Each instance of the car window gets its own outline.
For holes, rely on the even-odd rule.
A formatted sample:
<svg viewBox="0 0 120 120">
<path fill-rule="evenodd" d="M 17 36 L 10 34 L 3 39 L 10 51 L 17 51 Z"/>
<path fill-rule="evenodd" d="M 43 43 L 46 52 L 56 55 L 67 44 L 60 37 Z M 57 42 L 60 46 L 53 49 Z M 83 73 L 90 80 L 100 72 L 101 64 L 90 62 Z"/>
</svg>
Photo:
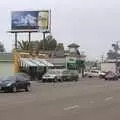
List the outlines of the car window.
<svg viewBox="0 0 120 120">
<path fill-rule="evenodd" d="M 10 76 L 6 78 L 4 79 L 6 80 L 15 81 L 16 80 L 16 76 Z"/>
<path fill-rule="evenodd" d="M 70 72 L 67 71 L 63 71 L 63 74 L 68 74 Z"/>
<path fill-rule="evenodd" d="M 98 73 L 98 71 L 90 71 L 93 73 Z"/>
</svg>

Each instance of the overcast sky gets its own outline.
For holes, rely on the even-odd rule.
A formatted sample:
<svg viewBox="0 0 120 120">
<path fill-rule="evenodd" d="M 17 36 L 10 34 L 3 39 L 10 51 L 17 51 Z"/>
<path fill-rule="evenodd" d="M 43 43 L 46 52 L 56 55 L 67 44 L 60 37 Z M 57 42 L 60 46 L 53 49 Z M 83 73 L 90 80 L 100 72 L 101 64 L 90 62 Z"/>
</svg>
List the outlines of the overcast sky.
<svg viewBox="0 0 120 120">
<path fill-rule="evenodd" d="M 32 10 L 51 9 L 52 11 L 52 34 L 56 39 L 59 42 L 63 42 L 66 46 L 72 42 L 78 43 L 80 46 L 80 50 L 85 52 L 89 59 L 99 59 L 101 55 L 105 54 L 110 48 L 113 41 L 120 40 L 120 1 L 118 0 L 1 0 L 0 3 L 0 16 L 1 14 L 0 21 L 0 41 L 2 41 L 5 45 L 6 50 L 10 52 L 13 47 L 14 42 L 14 38 L 13 35 L 7 33 L 6 30 L 10 29 L 11 17 L 11 11 L 18 10 Z M 41 39 L 41 35 L 40 33 L 38 34 L 32 34 L 32 39 Z M 18 39 L 27 39 L 27 36 L 24 34 L 20 34 Z M 22 37 L 25 36 L 24 38 Z"/>
</svg>

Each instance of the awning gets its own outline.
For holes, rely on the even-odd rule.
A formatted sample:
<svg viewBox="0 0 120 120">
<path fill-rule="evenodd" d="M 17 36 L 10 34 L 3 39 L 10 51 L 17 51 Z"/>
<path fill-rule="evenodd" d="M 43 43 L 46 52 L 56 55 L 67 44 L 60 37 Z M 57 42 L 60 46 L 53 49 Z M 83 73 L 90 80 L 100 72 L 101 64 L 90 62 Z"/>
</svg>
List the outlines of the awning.
<svg viewBox="0 0 120 120">
<path fill-rule="evenodd" d="M 44 59 L 37 59 L 48 67 L 54 67 L 54 65 L 46 60 Z"/>
<path fill-rule="evenodd" d="M 20 58 L 21 64 L 19 64 L 23 67 L 36 67 L 40 66 L 45 67 L 52 67 L 55 66 L 47 61 L 48 60 L 41 59 L 35 58 L 37 59 L 27 58 Z"/>
<path fill-rule="evenodd" d="M 39 61 L 39 59 L 31 59 L 31 62 L 35 63 L 37 66 L 41 66 L 45 67 L 46 65 Z"/>
<path fill-rule="evenodd" d="M 25 58 L 20 58 L 22 68 L 23 67 L 37 67 L 37 64 L 36 64 L 31 61 L 29 60 L 31 59 Z"/>
</svg>

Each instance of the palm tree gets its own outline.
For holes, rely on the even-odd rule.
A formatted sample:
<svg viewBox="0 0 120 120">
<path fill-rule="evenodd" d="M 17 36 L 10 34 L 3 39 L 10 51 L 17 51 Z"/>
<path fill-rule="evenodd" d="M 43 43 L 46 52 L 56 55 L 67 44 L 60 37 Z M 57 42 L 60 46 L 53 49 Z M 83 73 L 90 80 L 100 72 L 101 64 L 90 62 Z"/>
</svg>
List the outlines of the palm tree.
<svg viewBox="0 0 120 120">
<path fill-rule="evenodd" d="M 22 40 L 23 41 L 18 41 L 18 49 L 25 51 L 23 50 L 29 50 L 30 45 L 28 41 L 24 41 Z"/>
</svg>

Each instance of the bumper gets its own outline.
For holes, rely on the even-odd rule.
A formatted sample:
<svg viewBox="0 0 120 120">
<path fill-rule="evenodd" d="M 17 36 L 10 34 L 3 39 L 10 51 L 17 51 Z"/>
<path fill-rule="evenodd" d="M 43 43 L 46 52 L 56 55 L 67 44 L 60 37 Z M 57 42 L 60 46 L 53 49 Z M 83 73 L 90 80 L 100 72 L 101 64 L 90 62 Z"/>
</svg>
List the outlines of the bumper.
<svg viewBox="0 0 120 120">
<path fill-rule="evenodd" d="M 43 78 L 43 80 L 42 78 L 43 82 L 54 82 L 56 80 L 53 78 Z"/>
<path fill-rule="evenodd" d="M 12 89 L 11 85 L 10 87 L 1 87 L 1 90 L 4 91 L 11 91 Z"/>
</svg>

